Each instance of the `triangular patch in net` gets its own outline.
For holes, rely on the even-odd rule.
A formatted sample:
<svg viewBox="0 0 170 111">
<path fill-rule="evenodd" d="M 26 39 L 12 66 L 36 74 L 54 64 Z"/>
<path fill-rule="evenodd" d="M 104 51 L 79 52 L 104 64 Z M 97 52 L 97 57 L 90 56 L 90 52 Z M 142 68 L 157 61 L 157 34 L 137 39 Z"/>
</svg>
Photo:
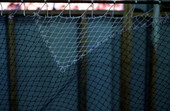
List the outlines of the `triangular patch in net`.
<svg viewBox="0 0 170 111">
<path fill-rule="evenodd" d="M 49 50 L 52 56 L 57 64 L 63 71 L 68 67 L 76 62 L 80 59 L 87 54 L 92 51 L 101 44 L 106 41 L 114 35 L 116 35 L 116 31 L 115 30 L 114 34 L 110 27 L 108 27 L 109 23 L 111 22 L 112 18 L 103 17 L 93 18 L 73 17 L 69 18 L 67 17 L 57 16 L 55 17 L 49 18 L 41 17 L 39 21 L 39 26 L 40 34 L 46 46 Z M 117 22 L 122 20 L 115 20 L 115 24 L 119 25 L 118 24 Z M 87 22 L 86 23 L 81 21 L 85 20 Z M 120 33 L 121 27 L 119 30 L 119 35 Z M 107 23 L 105 19 L 109 20 L 108 21 Z"/>
<path fill-rule="evenodd" d="M 137 16 L 131 17 L 129 18 L 133 20 L 137 19 L 141 19 L 142 22 L 134 23 L 127 29 L 126 25 L 128 25 L 128 23 L 122 24 L 124 20 L 129 19 L 128 16 L 122 17 L 109 17 L 105 15 L 104 16 L 94 17 L 83 17 L 85 16 L 73 17 L 54 16 L 52 17 L 40 17 L 37 23 L 39 27 L 40 35 L 42 38 L 46 46 L 57 64 L 58 67 L 60 67 L 60 71 L 65 72 L 66 69 L 73 64 L 74 64 L 80 59 L 84 56 L 98 47 L 103 43 L 104 43 L 111 38 L 113 39 L 117 37 L 115 36 L 121 35 L 123 31 L 132 30 L 137 30 L 141 28 L 142 27 L 146 27 L 152 24 L 153 23 L 147 24 L 147 22 L 143 23 L 144 19 L 145 21 L 148 14 L 149 13 L 145 13 L 145 14 Z M 165 22 L 165 18 L 157 18 L 163 21 L 161 23 Z M 115 29 L 114 26 L 115 26 L 117 27 Z"/>
</svg>

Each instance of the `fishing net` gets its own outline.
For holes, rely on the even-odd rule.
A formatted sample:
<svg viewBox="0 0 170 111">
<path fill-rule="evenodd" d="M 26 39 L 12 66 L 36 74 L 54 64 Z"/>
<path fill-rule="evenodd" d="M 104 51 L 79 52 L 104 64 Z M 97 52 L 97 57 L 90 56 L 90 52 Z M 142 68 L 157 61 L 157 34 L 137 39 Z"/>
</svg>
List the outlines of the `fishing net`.
<svg viewBox="0 0 170 111">
<path fill-rule="evenodd" d="M 139 15 L 134 16 L 134 8 L 131 8 L 128 13 L 123 16 L 114 16 L 114 13 L 110 14 L 110 10 L 99 16 L 94 14 L 90 15 L 86 14 L 86 10 L 81 16 L 66 16 L 61 13 L 55 16 L 42 16 L 35 12 L 34 15 L 18 16 L 14 14 L 4 17 L 0 17 L 0 81 L 0 110 L 4 111 L 15 108 L 21 111 L 74 111 L 78 110 L 99 111 L 116 111 L 121 110 L 142 111 L 146 108 L 155 109 L 159 111 L 167 111 L 170 104 L 170 87 L 169 85 L 170 73 L 170 18 L 167 14 L 157 17 L 151 15 L 152 10 Z"/>
</svg>

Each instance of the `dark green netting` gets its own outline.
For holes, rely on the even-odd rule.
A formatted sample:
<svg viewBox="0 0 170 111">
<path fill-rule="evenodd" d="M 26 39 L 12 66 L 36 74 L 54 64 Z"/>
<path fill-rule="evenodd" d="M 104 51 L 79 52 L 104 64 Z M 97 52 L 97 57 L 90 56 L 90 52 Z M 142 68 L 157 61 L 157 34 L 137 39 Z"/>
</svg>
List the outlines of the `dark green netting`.
<svg viewBox="0 0 170 111">
<path fill-rule="evenodd" d="M 152 19 L 153 18 L 140 16 L 132 18 L 133 20 L 132 27 L 127 29 L 123 25 L 124 19 L 130 19 L 126 18 L 122 19 L 121 17 L 116 18 L 108 17 L 93 18 L 89 17 L 86 18 L 86 23 L 81 23 L 82 18 L 70 18 L 64 17 L 49 23 L 49 18 L 43 18 L 39 19 L 38 23 L 42 23 L 45 27 L 44 29 L 40 29 L 37 23 L 37 18 L 29 16 L 25 17 L 19 16 L 15 16 L 11 21 L 6 17 L 0 17 L 0 97 L 0 111 L 7 111 L 12 107 L 16 107 L 20 111 L 74 111 L 78 110 L 97 111 L 118 111 L 122 109 L 130 109 L 130 111 L 143 111 L 149 108 L 153 108 L 157 111 L 168 111 L 168 107 L 170 106 L 170 55 L 170 21 L 169 17 L 165 17 L 159 18 L 160 22 L 159 27 L 159 32 L 157 32 L 160 37 L 155 40 L 156 37 L 152 34 L 154 30 Z M 41 33 L 41 31 L 48 28 L 52 23 L 59 27 L 63 28 L 63 31 L 59 31 L 57 28 L 52 36 L 55 37 L 57 47 L 69 45 L 70 41 L 60 44 L 57 43 L 57 38 L 63 39 L 72 36 L 72 42 L 76 43 L 70 46 L 70 50 L 65 50 L 69 53 L 72 51 L 77 58 L 82 57 L 67 67 L 64 72 L 61 72 L 60 68 L 50 51 L 49 44 L 44 43 L 46 38 L 51 37 L 50 33 Z M 86 45 L 92 46 L 92 50 L 88 53 L 82 56 L 83 52 L 80 42 L 84 32 L 86 35 Z M 122 35 L 126 33 L 127 37 L 131 34 L 131 49 L 129 52 L 121 46 L 123 44 Z M 130 66 L 130 73 L 122 72 L 126 74 L 125 78 L 121 77 L 122 70 L 125 69 Z M 101 43 L 98 47 L 93 47 L 93 40 L 95 44 L 96 39 Z M 130 58 L 129 66 L 126 67 L 121 65 Z M 122 58 L 122 51 L 128 52 L 127 53 L 127 58 Z M 15 101 L 11 99 L 11 93 L 17 93 L 13 97 L 17 99 Z M 12 82 L 14 82 L 16 86 L 16 90 L 12 90 L 13 86 Z M 126 89 L 129 91 L 122 93 L 122 88 Z M 9 78 L 13 73 L 10 72 L 14 72 L 15 76 L 11 77 L 14 79 Z M 130 82 L 126 83 L 124 79 L 129 79 Z M 86 28 L 82 28 L 82 24 L 86 24 Z M 46 35 L 45 39 L 42 38 L 42 34 Z M 14 54 L 9 52 L 14 49 Z M 127 97 L 122 96 L 124 93 Z M 121 101 L 122 99 L 129 102 Z M 66 36 L 62 34 L 66 32 Z M 67 54 L 62 57 L 67 57 Z M 129 86 L 125 87 L 127 83 Z"/>
</svg>

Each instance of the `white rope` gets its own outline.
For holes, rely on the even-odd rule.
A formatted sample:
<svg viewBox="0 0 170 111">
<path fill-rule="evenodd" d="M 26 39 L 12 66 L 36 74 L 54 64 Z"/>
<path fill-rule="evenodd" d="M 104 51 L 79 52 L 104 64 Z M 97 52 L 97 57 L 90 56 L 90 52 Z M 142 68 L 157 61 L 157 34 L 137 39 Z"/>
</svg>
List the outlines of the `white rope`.
<svg viewBox="0 0 170 111">
<path fill-rule="evenodd" d="M 114 17 L 115 8 L 116 0 L 113 0 L 113 3 L 114 7 L 112 8 L 114 8 L 112 13 L 112 17 Z"/>
<path fill-rule="evenodd" d="M 43 6 L 39 9 L 37 13 L 35 12 L 34 11 L 34 16 L 40 15 L 39 14 L 40 12 L 46 4 L 46 2 L 48 1 L 44 0 L 44 2 Z"/>
<path fill-rule="evenodd" d="M 69 15 L 71 18 L 71 7 L 70 0 L 68 0 L 69 6 Z"/>
<path fill-rule="evenodd" d="M 92 12 L 91 16 L 93 17 L 94 13 L 94 0 L 91 0 L 92 6 Z"/>
<path fill-rule="evenodd" d="M 82 13 L 81 17 L 83 17 L 87 11 L 92 5 L 92 4 Z"/>
<path fill-rule="evenodd" d="M 59 14 L 59 16 L 63 13 L 69 4 L 69 2 L 65 7 Z"/>
<path fill-rule="evenodd" d="M 136 4 L 134 4 L 132 9 L 131 16 L 132 18 L 136 7 L 137 2 L 137 0 L 135 0 L 135 2 Z"/>
<path fill-rule="evenodd" d="M 23 15 L 25 16 L 26 15 L 25 8 L 25 4 L 23 0 L 21 0 L 21 4 L 22 2 L 24 6 Z"/>
<path fill-rule="evenodd" d="M 107 10 L 103 16 L 107 16 L 108 13 L 114 5 L 114 4 L 108 9 L 110 10 Z"/>
<path fill-rule="evenodd" d="M 44 0 L 44 2 L 46 6 L 47 14 L 47 18 L 49 14 L 48 13 L 48 7 L 47 0 Z"/>
<path fill-rule="evenodd" d="M 0 1 L 1 11 L 1 16 L 3 16 L 3 7 L 1 2 Z"/>
<path fill-rule="evenodd" d="M 11 19 L 13 18 L 16 13 L 17 13 L 21 6 L 22 6 L 23 2 L 22 1 L 24 0 L 21 0 L 21 4 L 19 6 L 14 12 L 14 13 L 9 14 L 8 18 Z"/>
</svg>

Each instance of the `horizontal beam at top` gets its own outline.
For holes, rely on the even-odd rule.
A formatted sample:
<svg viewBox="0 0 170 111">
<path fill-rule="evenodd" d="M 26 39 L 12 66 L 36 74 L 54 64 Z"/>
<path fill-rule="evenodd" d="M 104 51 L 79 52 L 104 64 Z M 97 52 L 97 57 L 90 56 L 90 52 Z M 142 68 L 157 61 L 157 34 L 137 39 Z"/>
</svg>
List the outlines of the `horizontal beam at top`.
<svg viewBox="0 0 170 111">
<path fill-rule="evenodd" d="M 54 15 L 54 16 L 59 14 L 59 12 L 60 14 L 62 10 L 49 10 L 48 13 L 50 17 L 50 15 Z M 85 12 L 85 11 L 81 10 L 72 10 L 71 13 L 73 15 L 78 15 L 78 16 Z M 99 10 L 94 12 L 93 11 L 94 15 L 102 15 L 106 13 L 107 12 L 103 10 Z M 35 11 L 36 12 L 38 11 L 34 10 L 27 10 L 29 11 L 25 11 L 25 14 L 28 15 L 33 15 Z M 115 11 L 114 14 L 116 16 L 123 16 L 123 11 Z M 134 11 L 133 16 L 138 16 L 144 14 L 144 12 L 135 12 Z M 3 11 L 3 15 L 8 15 L 12 13 L 13 12 L 15 11 Z M 15 15 L 23 15 L 24 13 L 23 11 L 19 10 Z M 39 14 L 42 15 L 47 15 L 47 11 L 42 10 Z M 65 10 L 62 14 L 64 15 L 68 15 L 70 12 L 69 10 Z M 91 15 L 92 13 L 92 11 L 87 11 L 86 10 L 86 15 Z M 160 15 L 163 16 L 167 16 L 167 13 L 161 12 Z M 148 17 L 153 16 L 153 12 L 152 14 L 151 12 L 147 14 Z M 110 11 L 109 10 L 108 15 L 113 13 L 114 12 Z"/>
<path fill-rule="evenodd" d="M 170 1 L 163 1 L 159 0 L 162 2 L 156 1 L 142 1 L 138 0 L 140 1 L 137 0 L 137 2 L 134 1 L 136 0 L 132 1 L 119 1 L 115 0 L 115 1 L 116 5 L 117 3 L 128 4 L 170 4 Z M 92 3 L 92 1 L 90 0 L 70 0 L 70 3 Z M 68 3 L 68 0 L 46 0 L 47 3 Z M 93 3 L 113 3 L 114 1 L 114 0 L 108 1 L 98 0 L 94 0 Z M 25 2 L 30 2 L 28 3 L 32 2 L 37 3 L 37 2 L 41 3 L 45 1 L 43 0 L 23 0 L 24 3 Z M 0 2 L 21 2 L 22 0 L 0 0 Z"/>
</svg>

